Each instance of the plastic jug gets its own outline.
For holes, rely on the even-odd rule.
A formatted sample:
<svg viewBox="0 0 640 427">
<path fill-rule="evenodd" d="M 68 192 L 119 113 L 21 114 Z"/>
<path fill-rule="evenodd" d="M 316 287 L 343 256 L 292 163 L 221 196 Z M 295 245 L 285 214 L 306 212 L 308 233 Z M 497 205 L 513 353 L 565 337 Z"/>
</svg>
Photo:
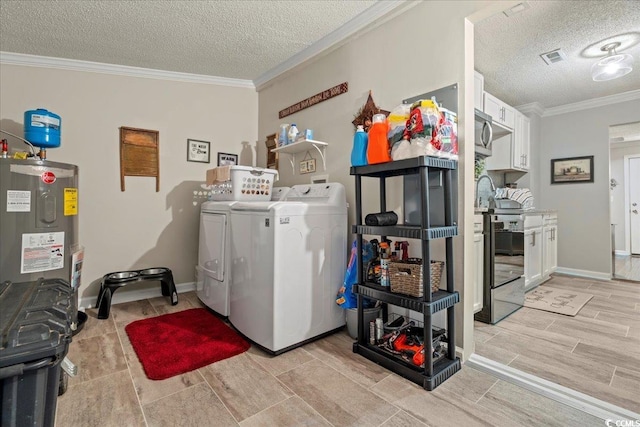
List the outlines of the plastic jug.
<svg viewBox="0 0 640 427">
<path fill-rule="evenodd" d="M 287 145 L 288 141 L 288 130 L 289 124 L 281 124 L 280 127 L 280 131 L 278 139 L 278 145 L 279 147 Z"/>
<path fill-rule="evenodd" d="M 351 155 L 351 166 L 362 166 L 367 165 L 367 154 L 368 136 L 364 129 L 362 125 L 358 125 L 357 130 L 354 136 L 354 140 Z"/>
<path fill-rule="evenodd" d="M 389 127 L 385 114 L 377 114 L 373 116 L 372 125 L 369 131 L 368 136 L 367 159 L 368 164 L 374 164 L 392 161 L 389 152 L 389 146 L 387 138 Z"/>
<path fill-rule="evenodd" d="M 288 144 L 292 144 L 295 142 L 296 138 L 299 133 L 299 131 L 297 128 L 295 123 L 293 123 L 290 127 L 288 133 Z"/>
</svg>

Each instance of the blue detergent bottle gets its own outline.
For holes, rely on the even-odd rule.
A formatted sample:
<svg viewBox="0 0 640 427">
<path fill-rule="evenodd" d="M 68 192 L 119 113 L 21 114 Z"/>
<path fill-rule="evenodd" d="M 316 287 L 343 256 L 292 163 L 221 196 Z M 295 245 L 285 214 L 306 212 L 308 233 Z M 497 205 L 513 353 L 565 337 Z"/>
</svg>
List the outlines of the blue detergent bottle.
<svg viewBox="0 0 640 427">
<path fill-rule="evenodd" d="M 367 165 L 367 156 L 368 136 L 364 129 L 362 125 L 358 125 L 357 130 L 354 136 L 354 140 L 351 155 L 351 166 L 362 166 Z"/>
</svg>

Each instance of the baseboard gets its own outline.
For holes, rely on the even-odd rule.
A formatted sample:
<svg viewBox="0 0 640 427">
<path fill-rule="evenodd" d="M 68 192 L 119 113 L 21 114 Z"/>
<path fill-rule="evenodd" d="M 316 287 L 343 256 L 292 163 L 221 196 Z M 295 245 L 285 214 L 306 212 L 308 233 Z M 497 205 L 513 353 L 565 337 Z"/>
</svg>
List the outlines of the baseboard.
<svg viewBox="0 0 640 427">
<path fill-rule="evenodd" d="M 112 305 L 115 304 L 135 301 L 162 296 L 160 285 L 156 287 L 143 289 L 128 289 L 124 288 L 113 293 L 112 301 Z M 79 308 L 82 309 L 94 308 L 97 301 L 97 295 L 80 298 L 78 304 Z M 179 294 L 186 292 L 193 291 L 196 289 L 195 282 L 188 282 L 184 283 L 176 284 L 176 289 Z"/>
<path fill-rule="evenodd" d="M 629 420 L 634 421 L 640 419 L 640 414 L 595 398 L 585 394 L 513 368 L 478 355 L 473 353 L 465 365 L 489 374 L 507 382 L 514 384 L 550 399 L 574 408 L 604 420 Z M 614 425 L 614 423 L 604 423 L 602 425 Z"/>
<path fill-rule="evenodd" d="M 568 275 L 595 279 L 600 280 L 611 280 L 611 274 L 607 273 L 575 269 L 560 267 L 558 267 L 555 272 L 555 273 Z"/>
<path fill-rule="evenodd" d="M 615 250 L 615 255 L 625 256 L 629 256 L 632 254 L 628 251 L 624 250 Z"/>
</svg>

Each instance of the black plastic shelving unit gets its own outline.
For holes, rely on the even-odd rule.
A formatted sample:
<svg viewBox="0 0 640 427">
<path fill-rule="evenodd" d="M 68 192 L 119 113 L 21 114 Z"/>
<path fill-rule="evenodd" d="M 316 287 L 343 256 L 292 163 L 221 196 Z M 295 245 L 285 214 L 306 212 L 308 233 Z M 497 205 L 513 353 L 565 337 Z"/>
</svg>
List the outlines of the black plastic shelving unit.
<svg viewBox="0 0 640 427">
<path fill-rule="evenodd" d="M 427 390 L 433 390 L 461 368 L 460 360 L 455 356 L 455 323 L 454 312 L 455 304 L 459 302 L 459 294 L 454 289 L 453 264 L 453 239 L 457 234 L 457 227 L 454 222 L 453 201 L 453 172 L 457 167 L 457 161 L 429 156 L 424 156 L 392 162 L 350 168 L 350 174 L 355 176 L 356 192 L 356 223 L 351 230 L 356 234 L 357 250 L 357 284 L 354 288 L 358 301 L 358 339 L 353 346 L 353 351 L 418 384 Z M 364 297 L 423 313 L 424 335 L 424 343 L 433 343 L 432 315 L 443 310 L 447 310 L 447 355 L 434 362 L 432 351 L 425 351 L 425 359 L 424 368 L 418 367 L 378 347 L 367 342 L 364 321 L 363 301 Z M 363 234 L 378 235 L 383 239 L 389 236 L 418 239 L 422 240 L 423 297 L 418 298 L 390 292 L 389 288 L 363 281 L 364 276 L 362 257 Z M 362 177 L 379 178 L 380 212 L 386 212 L 386 177 L 418 174 L 420 183 L 421 222 L 419 226 L 402 225 L 379 227 L 363 225 L 362 198 Z M 429 215 L 429 188 L 428 173 L 437 169 L 443 173 L 445 226 L 432 227 Z M 446 260 L 445 265 L 447 289 L 431 293 L 430 254 L 430 240 L 445 239 Z"/>
</svg>

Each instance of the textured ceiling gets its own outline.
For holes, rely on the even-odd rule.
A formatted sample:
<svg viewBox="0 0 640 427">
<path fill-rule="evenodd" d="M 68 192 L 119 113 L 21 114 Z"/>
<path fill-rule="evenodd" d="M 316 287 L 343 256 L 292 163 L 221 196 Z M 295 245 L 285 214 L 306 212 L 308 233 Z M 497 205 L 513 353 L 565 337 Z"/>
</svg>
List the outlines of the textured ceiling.
<svg viewBox="0 0 640 427">
<path fill-rule="evenodd" d="M 0 51 L 72 59 L 223 77 L 253 80 L 312 44 L 373 5 L 377 1 L 309 1 L 252 1 L 246 0 L 218 1 L 20 1 L 0 0 Z"/>
<path fill-rule="evenodd" d="M 149 0 L 105 1 L 22 1 L 0 0 L 0 51 L 64 58 L 231 78 L 254 80 L 348 22 L 372 6 L 377 1 L 345 0 L 341 1 L 317 0 L 283 1 L 279 0 L 155 1 Z M 476 24 L 476 67 L 485 77 L 485 89 L 514 106 L 537 102 L 547 108 L 623 92 L 640 88 L 640 0 L 614 1 L 585 0 L 581 1 L 528 1 L 530 8 L 509 18 L 500 13 Z M 622 40 L 625 53 L 631 53 L 636 60 L 633 73 L 616 80 L 596 83 L 591 80 L 590 69 L 600 52 L 599 47 L 611 39 Z M 567 61 L 547 66 L 538 55 L 561 47 L 568 57 Z"/>
<path fill-rule="evenodd" d="M 619 93 L 640 89 L 640 4 L 639 0 L 617 1 L 603 1 L 593 0 L 573 1 L 564 0 L 560 1 L 528 1 L 530 8 L 509 18 L 501 12 L 475 25 L 475 59 L 476 69 L 485 76 L 485 89 L 507 103 L 515 106 L 537 102 L 544 108 L 548 108 Z M 610 40 L 619 40 L 623 44 L 618 52 L 631 54 L 634 58 L 634 70 L 629 74 L 618 79 L 604 82 L 593 82 L 591 78 L 591 66 L 604 54 L 599 48 Z M 560 48 L 567 54 L 567 61 L 546 65 L 539 55 Z"/>
<path fill-rule="evenodd" d="M 611 143 L 619 143 L 633 141 L 640 141 L 640 122 L 633 123 L 610 126 L 609 129 L 609 137 Z"/>
</svg>

